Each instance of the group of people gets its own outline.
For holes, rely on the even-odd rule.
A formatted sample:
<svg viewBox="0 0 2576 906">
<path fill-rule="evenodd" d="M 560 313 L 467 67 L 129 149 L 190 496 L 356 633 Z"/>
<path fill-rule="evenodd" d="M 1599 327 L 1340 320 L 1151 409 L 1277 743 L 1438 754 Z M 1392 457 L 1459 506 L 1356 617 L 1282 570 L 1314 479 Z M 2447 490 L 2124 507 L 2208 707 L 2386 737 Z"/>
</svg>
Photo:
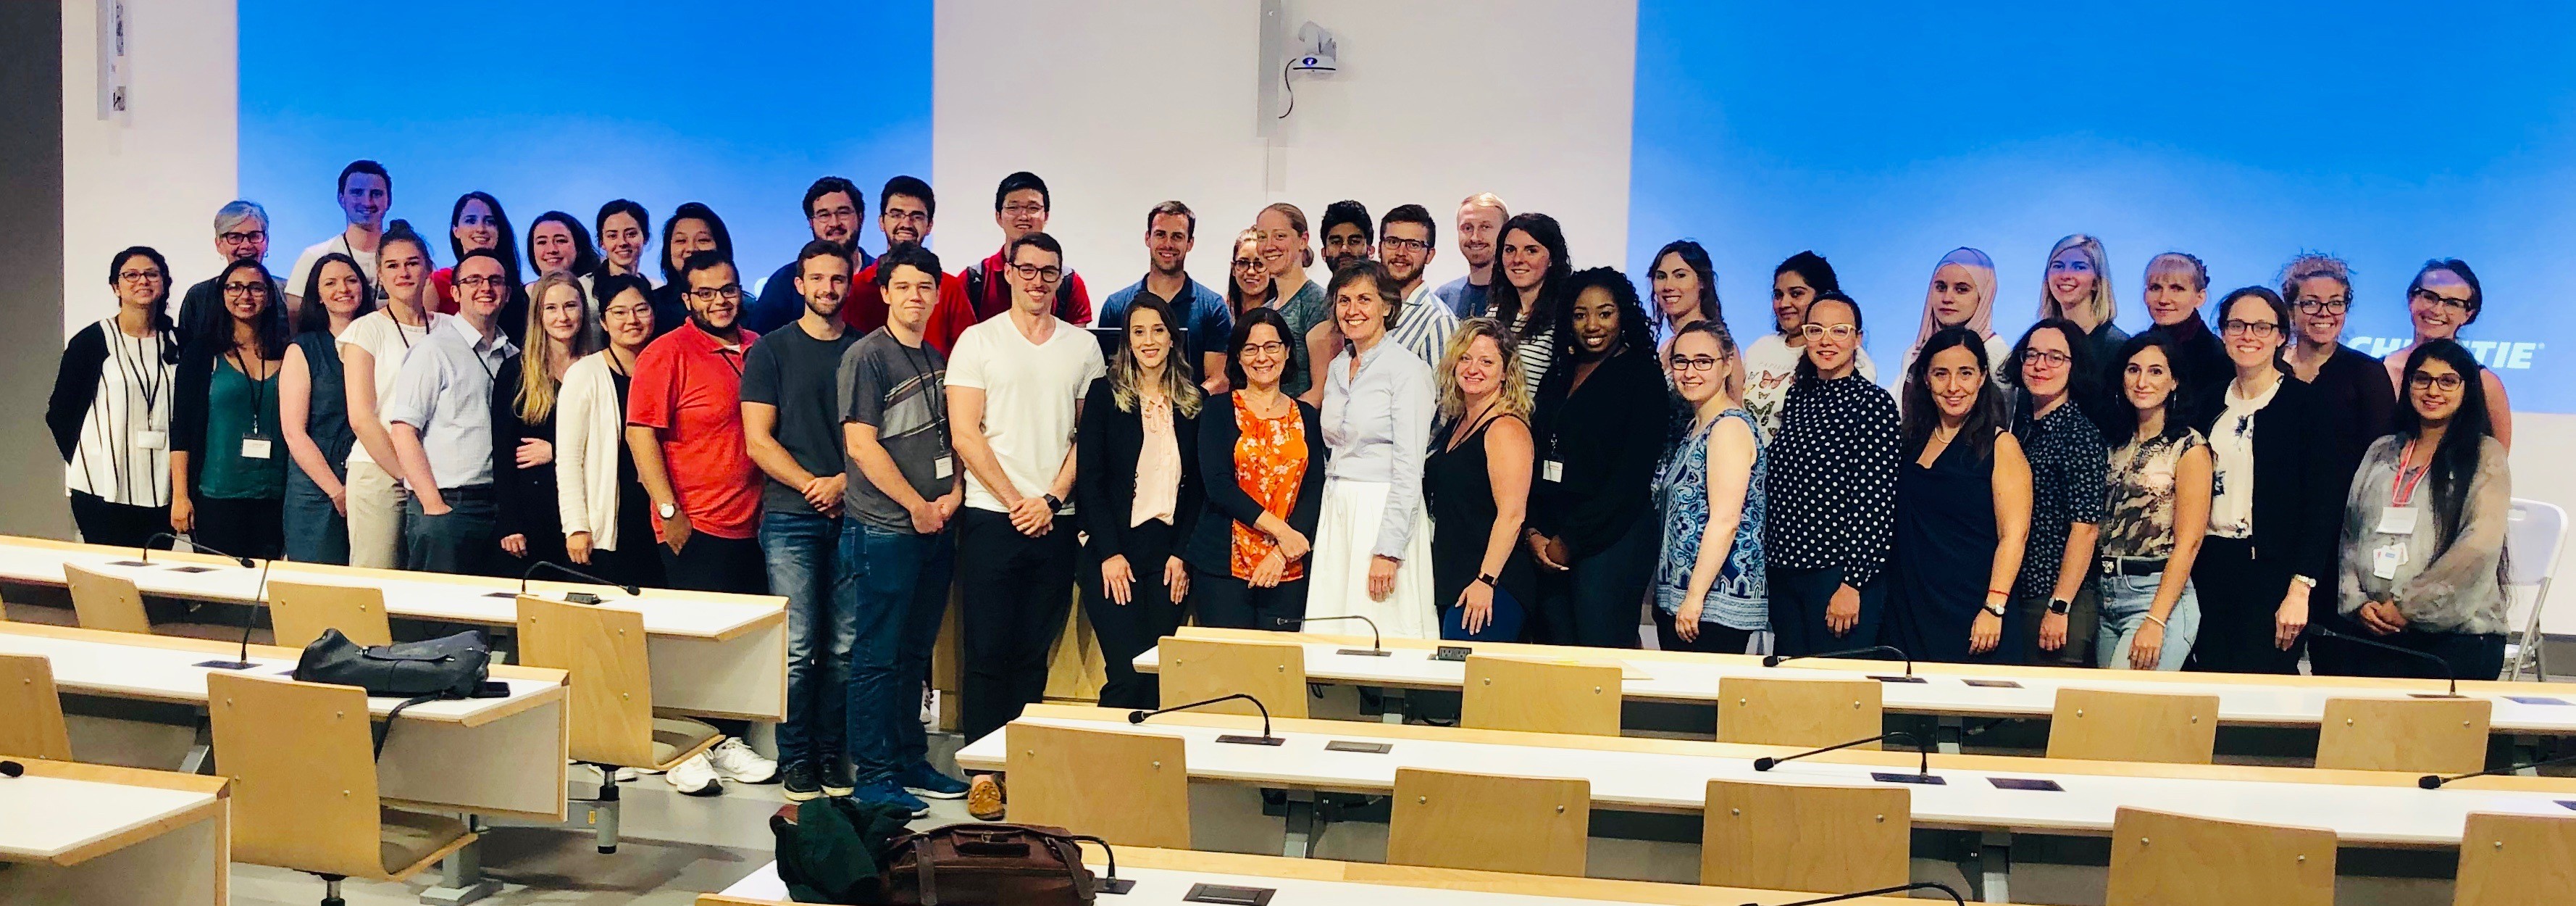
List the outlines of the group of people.
<svg viewBox="0 0 2576 906">
<path fill-rule="evenodd" d="M 952 581 L 960 592 L 964 731 L 981 738 L 1044 696 L 1050 653 L 1077 590 L 1107 661 L 1106 706 L 1155 707 L 1159 688 L 1128 663 L 1180 625 L 1351 632 L 1350 616 L 1397 636 L 1635 648 L 1647 622 L 1662 649 L 1804 655 L 1888 645 L 1920 659 L 2174 669 L 2422 675 L 2426 652 L 2461 676 L 2494 676 L 2502 658 L 2509 413 L 2501 384 L 2453 339 L 2483 308 L 2476 275 L 2460 260 L 2428 262 L 2405 289 L 2417 341 L 2381 362 L 2338 342 L 2355 283 L 2342 261 L 2313 253 L 2207 307 L 2207 272 L 2191 255 L 2163 253 L 2145 269 L 2149 331 L 2123 333 L 2102 243 L 2071 235 L 2051 252 L 2036 324 L 2014 339 L 1994 332 L 1995 268 L 1982 251 L 1957 248 L 1934 264 L 1916 337 L 1885 387 L 1863 348 L 1862 314 L 1824 256 L 1800 251 L 1774 269 L 1770 324 L 1741 347 L 1722 314 L 1708 252 L 1687 239 L 1659 249 L 1643 282 L 1606 266 L 1577 270 L 1558 222 L 1478 193 L 1439 220 L 1424 206 L 1327 205 L 1316 232 L 1298 206 L 1273 203 L 1229 238 L 1229 280 L 1220 291 L 1188 276 L 1197 214 L 1176 200 L 1144 212 L 1145 274 L 1097 304 L 1047 228 L 1052 196 L 1039 176 L 1011 173 L 992 197 L 1002 248 L 954 273 L 925 248 L 937 205 L 929 184 L 898 175 L 875 194 L 882 255 L 859 248 L 868 197 L 845 178 L 818 179 L 801 200 L 813 241 L 748 291 L 722 218 L 686 203 L 660 222 L 661 256 L 643 261 L 656 227 L 635 201 L 608 201 L 589 222 L 550 210 L 520 235 L 495 197 L 470 192 L 452 205 L 447 266 L 391 206 L 391 175 L 359 160 L 336 183 L 347 227 L 271 273 L 265 210 L 240 200 L 216 213 L 214 245 L 227 263 L 167 313 L 172 274 L 159 251 L 129 247 L 109 262 L 115 312 L 71 337 L 48 410 L 84 540 L 134 546 L 168 532 L 224 554 L 386 568 L 511 575 L 553 561 L 616 583 L 785 596 L 789 615 L 788 707 L 773 763 L 734 740 L 670 773 L 686 793 L 781 776 L 789 799 L 846 794 L 915 807 L 971 788 L 929 767 L 917 707 Z M 1469 274 L 1441 286 L 1425 280 L 1444 223 Z"/>
</svg>

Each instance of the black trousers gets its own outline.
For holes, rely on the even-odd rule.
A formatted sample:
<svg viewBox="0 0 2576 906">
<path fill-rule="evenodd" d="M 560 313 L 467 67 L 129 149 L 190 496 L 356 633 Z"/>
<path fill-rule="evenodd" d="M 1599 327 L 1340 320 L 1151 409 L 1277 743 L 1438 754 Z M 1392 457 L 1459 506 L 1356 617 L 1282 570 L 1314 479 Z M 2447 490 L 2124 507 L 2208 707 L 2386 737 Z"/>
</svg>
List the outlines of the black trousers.
<svg viewBox="0 0 2576 906">
<path fill-rule="evenodd" d="M 2206 537 L 2192 568 L 2193 586 L 2200 610 L 2200 628 L 2187 661 L 2187 669 L 2202 671 L 2294 675 L 2304 650 L 2304 637 L 2285 652 L 2274 645 L 2278 609 L 2291 581 L 2289 569 L 2276 558 L 2257 560 L 2252 540 L 2211 536 Z M 2311 612 L 2335 607 L 2330 594 L 2311 593 Z"/>
<path fill-rule="evenodd" d="M 1837 636 L 1830 629 L 1826 616 L 1832 597 L 1843 582 L 1844 571 L 1840 566 L 1818 569 L 1789 568 L 1773 564 L 1768 566 L 1766 576 L 1772 630 L 1775 635 L 1774 653 L 1785 656 L 1801 656 L 1880 645 L 1879 625 L 1885 610 L 1886 590 L 1890 583 L 1882 579 L 1860 587 L 1858 622 L 1846 633 Z"/>
<path fill-rule="evenodd" d="M 658 553 L 668 587 L 676 589 L 745 594 L 765 594 L 768 586 L 765 560 L 755 538 L 730 539 L 694 532 L 689 537 L 681 552 L 675 553 L 648 534 L 643 537 Z M 620 547 L 629 543 L 621 528 Z"/>
<path fill-rule="evenodd" d="M 283 498 L 252 498 L 238 499 L 194 497 L 195 521 L 191 537 L 233 556 L 269 559 L 279 557 L 283 551 Z"/>
<path fill-rule="evenodd" d="M 73 490 L 70 494 L 70 510 L 83 543 L 121 547 L 142 547 L 151 535 L 170 531 L 168 506 L 150 507 L 113 503 L 101 497 Z M 152 543 L 155 548 L 168 549 L 172 543 L 165 540 Z"/>
<path fill-rule="evenodd" d="M 1134 658 L 1156 645 L 1159 639 L 1176 631 L 1185 616 L 1186 602 L 1173 602 L 1163 573 L 1177 539 L 1175 526 L 1167 522 L 1153 521 L 1128 529 L 1125 555 L 1133 576 L 1129 603 L 1121 605 L 1108 597 L 1098 561 L 1085 556 L 1081 581 L 1085 594 L 1085 607 L 1103 652 L 1105 681 L 1099 697 L 1101 707 L 1147 709 L 1159 707 L 1159 684 L 1156 675 L 1139 673 L 1131 666 Z"/>
<path fill-rule="evenodd" d="M 1705 653 L 1738 654 L 1747 653 L 1754 630 L 1737 629 L 1706 621 L 1699 622 L 1696 641 L 1685 641 L 1676 632 L 1674 615 L 1666 613 L 1659 607 L 1651 607 L 1652 614 L 1657 633 L 1659 649 L 1665 651 L 1684 651 Z"/>
<path fill-rule="evenodd" d="M 2493 680 L 2500 676 L 2503 670 L 2505 637 L 2502 633 L 2481 635 L 2444 632 L 2425 632 L 2410 629 L 2382 637 L 2362 629 L 2362 636 L 2439 658 L 2459 680 Z M 2362 645 L 2345 645 L 2345 658 L 2354 675 L 2383 677 L 2446 678 L 2432 660 Z"/>
<path fill-rule="evenodd" d="M 1019 716 L 1024 706 L 1042 701 L 1048 676 L 1049 654 L 1065 623 L 1075 590 L 1076 528 L 1073 518 L 1057 516 L 1050 532 L 1033 538 L 1013 527 L 1006 513 L 964 507 L 957 515 L 959 583 L 961 587 L 962 720 L 966 740 L 980 740 Z"/>
<path fill-rule="evenodd" d="M 1278 631 L 1297 631 L 1299 627 L 1279 625 L 1279 619 L 1302 620 L 1306 611 L 1307 579 L 1286 580 L 1270 588 L 1257 588 L 1229 573 L 1214 573 L 1193 568 L 1191 602 L 1196 612 L 1198 625 L 1210 627 Z"/>
<path fill-rule="evenodd" d="M 2039 645 L 2039 636 L 2048 603 L 2047 596 L 2016 596 L 2008 604 L 2003 635 L 1994 663 L 2046 666 L 2087 666 L 2092 648 L 2092 629 L 2098 620 L 2098 587 L 2088 578 L 2082 583 L 2070 605 L 2063 646 L 2055 651 L 2042 650 Z"/>
<path fill-rule="evenodd" d="M 1640 517 L 1614 543 L 1590 556 L 1577 559 L 1567 571 L 1538 570 L 1537 640 L 1547 644 L 1613 648 L 1638 648 L 1639 613 L 1654 566 L 1660 535 L 1659 521 Z"/>
<path fill-rule="evenodd" d="M 651 520 L 649 501 L 639 488 L 622 488 L 618 515 L 617 550 L 593 549 L 591 563 L 584 569 L 602 577 L 646 588 L 669 587 L 658 551 L 662 549 Z"/>
</svg>

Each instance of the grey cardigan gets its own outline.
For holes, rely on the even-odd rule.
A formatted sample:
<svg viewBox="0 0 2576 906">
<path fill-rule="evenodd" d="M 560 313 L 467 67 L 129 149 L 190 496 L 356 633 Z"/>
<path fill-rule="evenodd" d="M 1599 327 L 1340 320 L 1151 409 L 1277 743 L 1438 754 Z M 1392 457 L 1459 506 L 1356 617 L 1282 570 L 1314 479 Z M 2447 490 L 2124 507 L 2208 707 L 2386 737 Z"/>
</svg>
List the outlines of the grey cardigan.
<svg viewBox="0 0 2576 906">
<path fill-rule="evenodd" d="M 2393 433 L 2372 443 L 2349 488 L 2341 530 L 2339 580 L 2339 611 L 2350 617 L 2368 600 L 2393 599 L 2411 628 L 2434 632 L 2496 634 L 2507 632 L 2508 599 L 2500 576 L 2511 498 L 2511 482 L 2506 448 L 2491 436 L 2481 440 L 2479 464 L 2465 496 L 2458 535 L 2440 550 L 2430 507 L 2424 503 L 2429 484 L 2416 492 L 2415 502 L 2422 514 L 2412 535 L 2399 536 L 2376 532 L 2382 512 L 2391 502 L 2395 474 L 2406 438 Z M 2377 577 L 2372 568 L 2374 549 L 2400 540 L 2407 548 L 2407 559 L 2388 580 Z"/>
</svg>

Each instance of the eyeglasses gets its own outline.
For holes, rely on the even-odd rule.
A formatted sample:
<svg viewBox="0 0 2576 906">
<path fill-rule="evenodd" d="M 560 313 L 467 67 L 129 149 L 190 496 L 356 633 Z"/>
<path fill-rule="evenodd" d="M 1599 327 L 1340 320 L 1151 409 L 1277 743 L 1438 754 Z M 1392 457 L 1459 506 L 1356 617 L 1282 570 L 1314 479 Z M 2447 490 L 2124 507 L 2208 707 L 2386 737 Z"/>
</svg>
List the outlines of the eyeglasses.
<svg viewBox="0 0 2576 906">
<path fill-rule="evenodd" d="M 476 289 L 483 288 L 502 289 L 508 285 L 508 277 L 495 275 L 486 277 L 478 276 L 472 276 L 456 278 L 454 282 L 457 287 L 463 289 Z"/>
<path fill-rule="evenodd" d="M 1032 216 L 1046 213 L 1047 207 L 1043 204 L 1010 203 L 1003 206 L 1002 211 L 1007 214 L 1015 217 Z"/>
<path fill-rule="evenodd" d="M 1023 279 L 1045 284 L 1055 283 L 1061 278 L 1063 271 L 1059 266 L 1042 266 L 1014 263 L 1010 266 Z"/>
<path fill-rule="evenodd" d="M 887 211 L 880 215 L 882 219 L 890 220 L 900 223 L 928 223 L 931 218 L 926 212 L 916 211 Z"/>
<path fill-rule="evenodd" d="M 1257 269 L 1262 266 L 1262 262 L 1256 258 L 1242 258 L 1232 261 L 1232 268 L 1236 270 Z"/>
<path fill-rule="evenodd" d="M 2029 350 L 2024 354 L 2023 364 L 2027 366 L 2036 364 L 2051 367 L 2061 367 L 2071 364 L 2072 356 L 2066 353 L 2053 350 Z"/>
<path fill-rule="evenodd" d="M 121 271 L 117 276 L 121 281 L 129 283 L 143 283 L 156 282 L 164 279 L 163 274 L 156 270 Z"/>
<path fill-rule="evenodd" d="M 2410 375 L 2408 385 L 2415 390 L 2438 389 L 2445 392 L 2457 391 L 2463 387 L 2464 383 L 2462 376 L 2456 373 L 2448 373 L 2437 375 L 2419 371 Z"/>
<path fill-rule="evenodd" d="M 2304 299 L 2295 303 L 2296 310 L 2304 314 L 2343 314 L 2347 309 L 2350 301 L 2341 299 L 2327 300 L 2316 300 Z"/>
<path fill-rule="evenodd" d="M 1432 248 L 1432 243 L 1428 241 L 1394 237 L 1381 237 L 1380 242 L 1381 251 L 1401 251 L 1420 252 Z"/>
<path fill-rule="evenodd" d="M 247 296 L 262 292 L 267 288 L 264 284 L 256 283 L 227 283 L 222 288 L 223 293 L 228 296 Z"/>
<path fill-rule="evenodd" d="M 263 231 L 240 231 L 236 232 L 225 232 L 218 235 L 218 240 L 223 243 L 236 245 L 261 241 L 265 240 L 267 234 Z"/>
<path fill-rule="evenodd" d="M 740 301 L 744 294 L 742 287 L 738 284 L 729 284 L 722 287 L 712 288 L 694 288 L 687 291 L 688 298 L 701 303 L 710 303 L 720 300 Z"/>
<path fill-rule="evenodd" d="M 2420 288 L 2411 293 L 2411 298 L 2423 300 L 2430 304 L 2456 312 L 2465 313 L 2471 309 L 2470 299 L 2446 297 L 2429 289 Z"/>
<path fill-rule="evenodd" d="M 1286 344 L 1276 341 L 1264 342 L 1266 343 L 1247 344 L 1240 348 L 1240 352 L 1247 355 L 1256 354 L 1275 356 L 1284 353 L 1287 348 Z"/>
<path fill-rule="evenodd" d="M 1675 371 L 1708 371 L 1720 364 L 1721 359 L 1704 356 L 1689 357 L 1679 356 L 1674 356 L 1669 359 L 1669 367 Z"/>
<path fill-rule="evenodd" d="M 809 214 L 809 221 L 819 221 L 828 218 L 857 218 L 857 212 L 851 207 L 844 206 L 831 209 L 815 211 Z"/>
<path fill-rule="evenodd" d="M 1811 340 L 1829 337 L 1838 341 L 1848 341 L 1857 336 L 1860 331 L 1856 326 L 1845 324 L 1826 325 L 1806 324 L 1802 329 L 1805 336 Z"/>
<path fill-rule="evenodd" d="M 2231 335 L 2246 335 L 2256 338 L 2268 338 L 2277 334 L 2280 330 L 2280 325 L 2273 322 L 2255 322 L 2238 319 L 2227 319 L 2222 322 L 2222 332 Z"/>
</svg>

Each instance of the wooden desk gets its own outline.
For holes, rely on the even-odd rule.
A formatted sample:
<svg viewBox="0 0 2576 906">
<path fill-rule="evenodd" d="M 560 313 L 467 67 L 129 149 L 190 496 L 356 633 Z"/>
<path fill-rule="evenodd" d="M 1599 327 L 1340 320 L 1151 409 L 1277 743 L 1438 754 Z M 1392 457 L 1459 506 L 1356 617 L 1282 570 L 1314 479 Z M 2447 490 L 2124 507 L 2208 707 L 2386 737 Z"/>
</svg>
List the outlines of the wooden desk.
<svg viewBox="0 0 2576 906">
<path fill-rule="evenodd" d="M 228 902 L 229 846 L 227 783 L 224 778 L 60 762 L 24 760 L 25 776 L 0 779 L 0 864 L 0 902 L 16 904 L 163 903 L 222 904 Z"/>
<path fill-rule="evenodd" d="M 1224 853 L 1121 847 L 1116 850 L 1117 877 L 1137 882 L 1127 895 L 1098 901 L 1106 906 L 1179 906 L 1196 883 L 1274 889 L 1271 906 L 1571 906 L 1575 904 L 1684 904 L 1688 906 L 1735 906 L 1750 902 L 1782 903 L 1811 898 L 1815 894 L 1609 879 L 1571 878 Z M 720 893 L 699 896 L 697 906 L 787 906 L 790 900 L 772 862 Z M 1901 906 L 1925 902 L 1897 897 L 1872 897 L 1848 901 L 1859 906 Z M 1105 875 L 1105 863 L 1096 848 L 1085 846 L 1086 861 L 1096 875 Z"/>
<path fill-rule="evenodd" d="M 656 708 L 693 715 L 771 721 L 783 720 L 785 709 L 786 631 L 784 597 L 651 589 L 634 598 L 603 586 L 538 580 L 527 584 L 532 593 L 559 598 L 565 591 L 587 591 L 644 615 Z M 62 587 L 65 564 L 132 579 L 145 595 L 262 606 L 258 568 L 244 568 L 227 558 L 153 550 L 149 566 L 117 565 L 136 561 L 138 550 L 0 535 L 0 581 Z M 409 571 L 367 569 L 277 561 L 270 565 L 269 579 L 328 585 L 360 585 L 380 588 L 390 617 L 501 627 L 515 627 L 518 580 Z"/>
</svg>

